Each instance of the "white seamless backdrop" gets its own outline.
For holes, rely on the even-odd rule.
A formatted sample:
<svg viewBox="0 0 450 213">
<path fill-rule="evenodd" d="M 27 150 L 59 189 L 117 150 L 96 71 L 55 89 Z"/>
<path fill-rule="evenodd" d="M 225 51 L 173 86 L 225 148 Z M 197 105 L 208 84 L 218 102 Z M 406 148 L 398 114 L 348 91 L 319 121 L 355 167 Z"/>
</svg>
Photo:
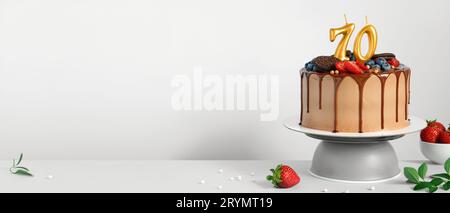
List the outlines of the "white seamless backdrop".
<svg viewBox="0 0 450 213">
<path fill-rule="evenodd" d="M 400 60 L 412 68 L 411 100 L 411 114 L 427 118 L 439 118 L 450 124 L 448 91 L 450 48 L 450 2 L 445 0 L 421 1 L 402 0 L 394 1 L 381 0 L 373 1 L 350 0 L 346 1 L 254 0 L 73 0 L 0 0 L 0 159 L 10 159 L 23 151 L 28 159 L 311 159 L 316 142 L 302 135 L 287 130 L 281 125 L 284 118 L 299 113 L 299 70 L 306 61 L 318 55 L 333 53 L 337 43 L 329 43 L 328 29 L 344 24 L 343 13 L 361 29 L 365 15 L 376 26 L 379 35 L 378 52 L 395 52 Z M 171 97 L 175 89 L 171 85 L 172 77 L 181 74 L 192 75 L 194 67 L 202 66 L 205 75 L 279 75 L 279 119 L 271 122 L 261 122 L 259 111 L 174 111 L 171 106 Z M 420 159 L 417 134 L 413 134 L 393 143 L 401 159 Z"/>
</svg>

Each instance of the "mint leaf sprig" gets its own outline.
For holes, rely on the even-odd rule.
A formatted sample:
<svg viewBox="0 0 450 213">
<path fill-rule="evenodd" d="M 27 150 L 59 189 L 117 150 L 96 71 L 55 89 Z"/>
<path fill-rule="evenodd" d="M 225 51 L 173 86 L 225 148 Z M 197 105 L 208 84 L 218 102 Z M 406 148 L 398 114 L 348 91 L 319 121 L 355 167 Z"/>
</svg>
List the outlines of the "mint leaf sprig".
<svg viewBox="0 0 450 213">
<path fill-rule="evenodd" d="M 22 161 L 23 157 L 23 153 L 21 153 L 17 161 L 15 160 L 17 159 L 13 159 L 13 164 L 11 168 L 8 170 L 13 174 L 29 176 L 33 176 L 33 175 L 29 169 L 25 167 L 19 165 Z"/>
<path fill-rule="evenodd" d="M 436 192 L 442 184 L 442 189 L 446 191 L 450 189 L 450 158 L 448 158 L 444 165 L 444 169 L 446 173 L 440 173 L 431 175 L 431 181 L 426 181 L 427 175 L 426 175 L 428 168 L 424 162 L 417 170 L 411 167 L 404 167 L 404 176 L 407 178 L 408 182 L 416 184 L 413 190 L 417 191 L 425 189 L 431 193 Z"/>
</svg>

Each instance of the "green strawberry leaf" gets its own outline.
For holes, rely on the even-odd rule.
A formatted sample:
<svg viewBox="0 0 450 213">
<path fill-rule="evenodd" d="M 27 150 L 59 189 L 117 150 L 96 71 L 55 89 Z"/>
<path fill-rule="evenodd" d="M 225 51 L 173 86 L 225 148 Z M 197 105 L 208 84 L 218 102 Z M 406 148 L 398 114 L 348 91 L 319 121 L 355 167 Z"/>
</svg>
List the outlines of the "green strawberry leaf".
<svg viewBox="0 0 450 213">
<path fill-rule="evenodd" d="M 21 169 L 27 171 L 31 171 L 29 169 L 25 167 L 19 167 L 21 166 L 17 167 L 13 167 L 16 169 Z"/>
<path fill-rule="evenodd" d="M 449 181 L 445 183 L 442 187 L 445 191 L 448 191 L 450 188 L 450 181 Z"/>
<path fill-rule="evenodd" d="M 23 153 L 21 153 L 18 160 L 16 165 L 19 165 L 21 162 L 23 158 Z"/>
<path fill-rule="evenodd" d="M 444 168 L 448 175 L 449 174 L 450 176 L 450 158 L 448 158 L 445 163 L 444 166 Z"/>
<path fill-rule="evenodd" d="M 415 168 L 409 167 L 405 167 L 404 170 L 404 175 L 410 182 L 418 184 L 420 181 L 420 177 L 418 173 Z"/>
<path fill-rule="evenodd" d="M 435 178 L 440 178 L 446 180 L 450 180 L 450 175 L 445 173 L 440 173 L 438 174 L 434 174 L 430 177 Z"/>
<path fill-rule="evenodd" d="M 430 185 L 428 188 L 428 189 L 430 193 L 435 193 L 433 192 L 437 191 L 438 187 L 434 185 Z"/>
<path fill-rule="evenodd" d="M 416 186 L 412 189 L 416 191 L 421 190 L 427 188 L 429 188 L 431 184 L 428 182 L 421 182 L 417 184 L 416 185 Z"/>
<path fill-rule="evenodd" d="M 18 169 L 14 171 L 13 174 L 22 175 L 29 176 L 33 176 L 29 171 L 21 169 Z"/>
<path fill-rule="evenodd" d="M 429 119 L 431 120 L 426 120 L 427 124 L 428 123 L 436 122 L 438 120 L 436 119 Z"/>
<path fill-rule="evenodd" d="M 423 179 L 425 179 L 428 168 L 426 164 L 424 163 L 423 162 L 419 168 L 418 167 L 418 172 L 419 176 Z"/>
<path fill-rule="evenodd" d="M 9 170 L 12 174 L 23 175 L 29 176 L 33 176 L 28 168 L 20 166 L 17 166 L 22 162 L 23 158 L 23 153 L 21 153 L 18 159 L 13 159 L 13 165 Z"/>
<path fill-rule="evenodd" d="M 439 178 L 435 178 L 431 180 L 430 184 L 435 185 L 433 186 L 437 186 L 441 185 L 444 181 L 443 179 Z"/>
</svg>

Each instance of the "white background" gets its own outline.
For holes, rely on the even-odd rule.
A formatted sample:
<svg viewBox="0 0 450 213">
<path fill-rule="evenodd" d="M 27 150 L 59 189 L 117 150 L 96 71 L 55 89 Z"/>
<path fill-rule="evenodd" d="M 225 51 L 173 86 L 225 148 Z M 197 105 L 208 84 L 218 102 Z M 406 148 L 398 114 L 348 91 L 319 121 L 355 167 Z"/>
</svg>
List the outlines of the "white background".
<svg viewBox="0 0 450 213">
<path fill-rule="evenodd" d="M 126 0 L 24 0 L 1 0 L 0 9 L 0 159 L 10 159 L 23 151 L 28 159 L 310 159 L 316 143 L 304 136 L 287 130 L 281 124 L 285 118 L 299 113 L 299 69 L 314 56 L 334 53 L 336 44 L 328 41 L 328 28 L 344 25 L 343 13 L 360 29 L 364 24 L 364 15 L 377 27 L 379 37 L 378 52 L 395 52 L 400 60 L 412 68 L 411 101 L 411 113 L 426 118 L 439 118 L 450 124 L 448 92 L 450 48 L 450 5 L 449 1 L 363 1 L 227 0 L 156 0 L 150 1 Z M 175 89 L 169 84 L 176 74 L 192 74 L 194 66 L 202 66 L 205 74 L 263 74 L 278 75 L 280 79 L 280 115 L 276 122 L 259 122 L 260 111 L 173 111 L 170 100 Z M 418 133 L 393 142 L 401 160 L 422 158 L 418 148 Z"/>
</svg>

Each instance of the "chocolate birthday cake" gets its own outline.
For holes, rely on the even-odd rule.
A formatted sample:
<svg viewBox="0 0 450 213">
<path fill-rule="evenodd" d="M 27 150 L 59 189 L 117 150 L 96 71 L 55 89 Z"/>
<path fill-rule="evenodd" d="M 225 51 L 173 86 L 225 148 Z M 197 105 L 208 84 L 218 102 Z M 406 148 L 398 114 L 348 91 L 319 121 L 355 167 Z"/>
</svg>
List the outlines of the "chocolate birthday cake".
<svg viewBox="0 0 450 213">
<path fill-rule="evenodd" d="M 346 51 L 346 60 L 341 60 L 333 56 L 320 56 L 307 63 L 304 68 L 300 70 L 301 82 L 301 108 L 300 125 L 309 128 L 335 132 L 354 132 L 359 133 L 401 129 L 409 126 L 408 113 L 408 105 L 410 101 L 410 81 L 411 73 L 410 68 L 400 63 L 396 56 L 391 53 L 374 54 L 366 61 L 358 60 L 351 51 Z"/>
</svg>

